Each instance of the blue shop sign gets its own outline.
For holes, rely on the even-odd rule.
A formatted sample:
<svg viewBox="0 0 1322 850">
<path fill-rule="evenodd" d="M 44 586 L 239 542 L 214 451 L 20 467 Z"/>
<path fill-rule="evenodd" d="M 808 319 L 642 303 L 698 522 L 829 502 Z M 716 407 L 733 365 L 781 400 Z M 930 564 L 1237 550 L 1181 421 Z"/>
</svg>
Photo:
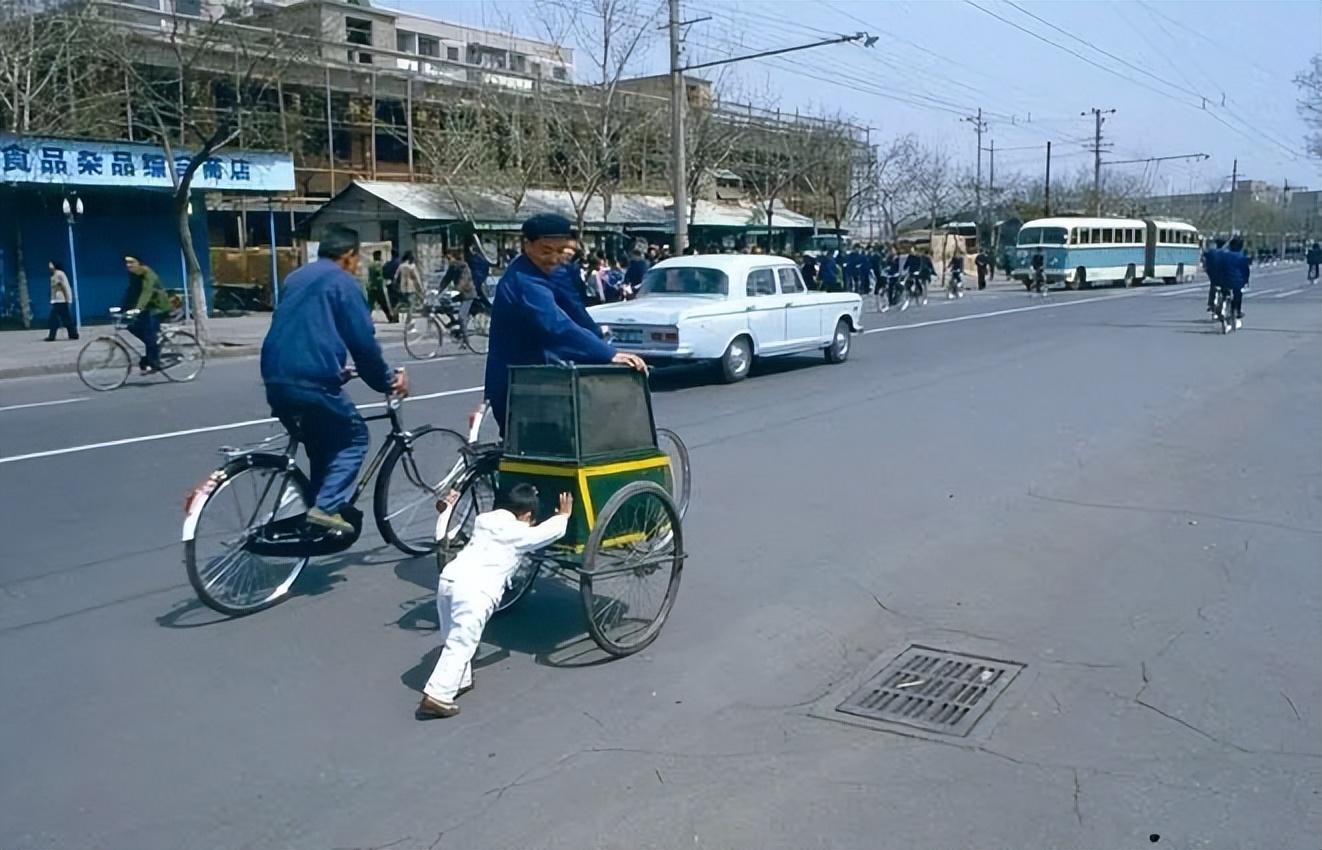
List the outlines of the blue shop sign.
<svg viewBox="0 0 1322 850">
<path fill-rule="evenodd" d="M 145 144 L 88 141 L 24 136 L 0 133 L 0 183 L 75 185 L 128 188 L 173 188 L 174 182 L 171 172 L 180 173 L 190 162 L 190 153 L 176 151 L 172 164 L 163 149 Z M 227 150 L 218 153 L 204 161 L 193 175 L 192 188 L 201 191 L 214 190 L 268 192 L 286 192 L 295 189 L 294 167 L 291 154 Z"/>
</svg>

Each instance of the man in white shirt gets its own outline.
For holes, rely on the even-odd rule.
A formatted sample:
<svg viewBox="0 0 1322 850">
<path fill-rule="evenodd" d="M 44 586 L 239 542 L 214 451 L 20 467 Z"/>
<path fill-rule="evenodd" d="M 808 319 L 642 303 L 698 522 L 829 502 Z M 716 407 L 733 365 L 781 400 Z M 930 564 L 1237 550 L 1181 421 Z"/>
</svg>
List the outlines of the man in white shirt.
<svg viewBox="0 0 1322 850">
<path fill-rule="evenodd" d="M 477 515 L 471 539 L 458 556 L 445 567 L 438 582 L 437 606 L 443 645 L 441 654 L 426 685 L 416 713 L 419 720 L 458 715 L 457 697 L 472 688 L 472 661 L 483 632 L 521 558 L 560 539 L 565 534 L 574 499 L 569 493 L 561 493 L 557 513 L 541 524 L 533 525 L 538 504 L 537 489 L 523 482 L 499 493 L 493 510 Z M 459 494 L 452 491 L 446 496 L 438 527 L 442 534 Z"/>
</svg>

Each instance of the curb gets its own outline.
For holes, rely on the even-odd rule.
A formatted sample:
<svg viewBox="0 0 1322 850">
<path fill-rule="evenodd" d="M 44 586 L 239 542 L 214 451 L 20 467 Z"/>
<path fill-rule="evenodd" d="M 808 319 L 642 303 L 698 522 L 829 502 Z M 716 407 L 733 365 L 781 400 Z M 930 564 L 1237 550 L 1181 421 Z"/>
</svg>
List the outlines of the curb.
<svg viewBox="0 0 1322 850">
<path fill-rule="evenodd" d="M 13 378 L 60 374 L 72 374 L 77 372 L 77 359 L 71 362 L 0 368 L 0 380 Z M 252 344 L 230 344 L 221 343 L 210 346 L 206 351 L 207 360 L 233 357 L 254 356 L 260 353 L 260 345 Z"/>
</svg>

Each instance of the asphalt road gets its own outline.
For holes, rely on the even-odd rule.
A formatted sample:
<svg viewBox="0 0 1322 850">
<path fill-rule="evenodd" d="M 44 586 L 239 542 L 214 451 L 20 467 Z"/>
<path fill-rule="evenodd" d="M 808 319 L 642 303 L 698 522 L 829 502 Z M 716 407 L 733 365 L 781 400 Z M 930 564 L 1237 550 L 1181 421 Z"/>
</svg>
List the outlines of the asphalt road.
<svg viewBox="0 0 1322 850">
<path fill-rule="evenodd" d="M 245 620 L 223 621 L 192 600 L 178 542 L 183 494 L 216 463 L 215 446 L 256 439 L 270 426 L 225 427 L 267 416 L 253 359 L 217 361 L 191 386 L 142 385 L 92 397 L 70 376 L 0 382 L 0 843 L 8 847 L 1199 847 L 1316 847 L 1322 814 L 1322 287 L 1304 288 L 1300 267 L 1257 273 L 1243 331 L 1223 338 L 1202 317 L 1200 286 L 1055 294 L 1045 304 L 1012 291 L 876 317 L 843 367 L 805 358 L 768 364 L 740 386 L 713 386 L 691 372 L 659 377 L 656 415 L 691 446 L 695 490 L 685 529 L 691 556 L 671 621 L 646 653 L 605 664 L 586 642 L 575 592 L 551 582 L 488 630 L 475 690 L 457 719 L 417 723 L 411 713 L 436 653 L 433 563 L 401 559 L 372 534 L 353 551 L 310 568 L 290 602 Z M 853 724 L 833 709 L 864 677 L 912 643 L 1026 665 L 968 737 L 901 735 Z M 475 401 L 481 363 L 470 357 L 417 366 L 409 420 L 459 426 Z"/>
</svg>

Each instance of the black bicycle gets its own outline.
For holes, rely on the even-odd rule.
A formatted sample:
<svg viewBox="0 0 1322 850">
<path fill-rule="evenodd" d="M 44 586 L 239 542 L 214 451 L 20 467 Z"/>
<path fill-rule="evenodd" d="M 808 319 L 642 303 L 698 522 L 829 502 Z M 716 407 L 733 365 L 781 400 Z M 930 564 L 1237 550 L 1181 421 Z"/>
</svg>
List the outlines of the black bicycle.
<svg viewBox="0 0 1322 850">
<path fill-rule="evenodd" d="M 307 475 L 297 465 L 298 440 L 291 434 L 277 434 L 251 447 L 220 449 L 226 460 L 191 493 L 186 502 L 183 535 L 187 576 L 202 603 L 223 614 L 240 617 L 282 602 L 311 558 L 347 551 L 360 537 L 364 515 L 354 506 L 375 477 L 372 514 L 382 538 L 409 556 L 427 555 L 436 549 L 436 501 L 456 483 L 455 457 L 466 445 L 462 434 L 428 425 L 405 430 L 398 397 L 387 397 L 382 414 L 364 417 L 367 421 L 388 420 L 392 429 L 362 473 L 343 517 L 353 525 L 353 533 L 338 533 L 307 524 L 306 513 L 316 500 Z M 283 451 L 272 450 L 278 440 L 289 439 Z"/>
<path fill-rule="evenodd" d="M 1236 317 L 1233 305 L 1233 290 L 1228 287 L 1219 286 L 1214 290 L 1213 311 L 1214 319 L 1219 323 L 1223 334 L 1229 333 L 1236 328 Z"/>
<path fill-rule="evenodd" d="M 410 307 L 403 317 L 405 350 L 415 359 L 431 359 L 440 355 L 448 339 L 463 348 L 477 354 L 485 354 L 488 350 L 490 327 L 490 303 L 481 297 L 460 301 L 456 291 L 430 290 L 416 312 Z"/>
</svg>

